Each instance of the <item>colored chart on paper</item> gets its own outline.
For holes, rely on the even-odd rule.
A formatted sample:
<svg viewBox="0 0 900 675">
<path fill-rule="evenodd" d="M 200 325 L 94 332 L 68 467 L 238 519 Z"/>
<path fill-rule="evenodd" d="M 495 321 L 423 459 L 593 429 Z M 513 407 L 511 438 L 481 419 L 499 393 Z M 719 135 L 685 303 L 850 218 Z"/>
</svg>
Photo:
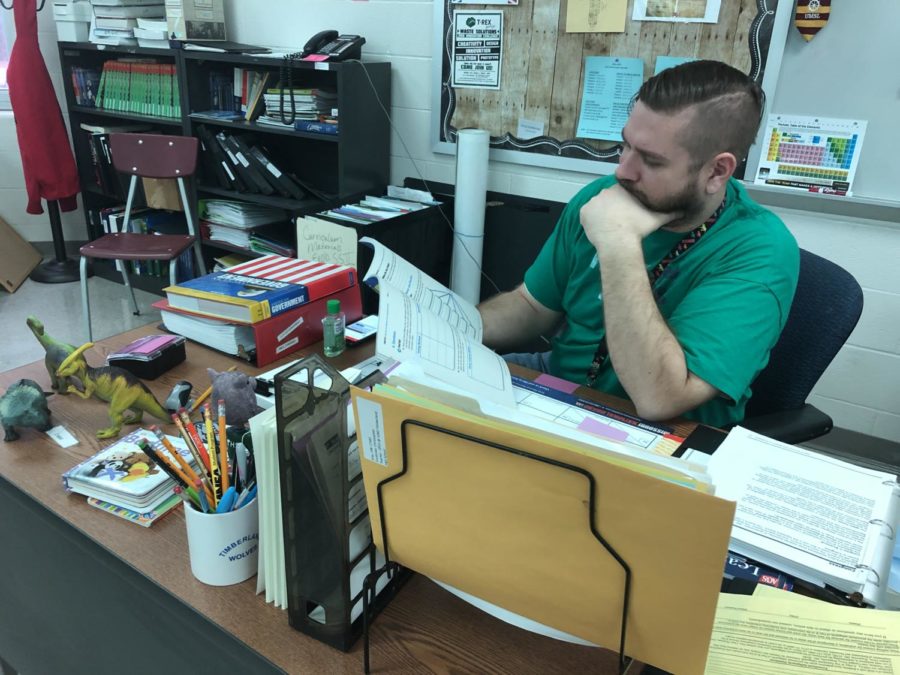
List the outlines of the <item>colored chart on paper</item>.
<svg viewBox="0 0 900 675">
<path fill-rule="evenodd" d="M 756 183 L 809 191 L 849 196 L 858 161 L 866 126 L 866 121 L 775 115 L 769 119 L 764 136 L 765 147 L 757 173 Z"/>
</svg>

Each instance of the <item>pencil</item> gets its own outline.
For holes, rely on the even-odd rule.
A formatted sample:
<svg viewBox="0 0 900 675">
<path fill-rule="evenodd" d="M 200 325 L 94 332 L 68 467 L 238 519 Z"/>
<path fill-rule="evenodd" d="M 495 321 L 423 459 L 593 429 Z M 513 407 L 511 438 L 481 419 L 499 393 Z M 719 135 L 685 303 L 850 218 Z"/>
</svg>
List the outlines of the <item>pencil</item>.
<svg viewBox="0 0 900 675">
<path fill-rule="evenodd" d="M 211 384 L 196 400 L 191 403 L 188 412 L 191 414 L 211 395 L 213 386 Z M 222 372 L 230 372 L 236 370 L 237 366 L 232 366 Z"/>
<path fill-rule="evenodd" d="M 224 398 L 217 401 L 217 411 L 219 436 L 218 440 L 219 450 L 219 465 L 221 476 L 221 488 L 223 495 L 229 487 L 228 454 L 227 451 L 227 430 Z"/>
<path fill-rule="evenodd" d="M 200 471 L 198 475 L 206 489 L 206 494 L 211 497 L 212 494 L 207 473 L 207 467 L 204 465 L 203 460 L 190 435 L 178 415 L 174 413 L 171 416 L 195 462 L 196 462 Z"/>
<path fill-rule="evenodd" d="M 208 453 L 210 464 L 210 475 L 213 491 L 212 507 L 215 509 L 221 496 L 221 473 L 218 461 L 216 449 L 214 444 L 215 440 L 212 423 L 211 406 L 207 401 L 203 408 L 203 415 L 206 432 L 206 442 L 208 446 Z"/>
<path fill-rule="evenodd" d="M 188 477 L 188 486 L 194 485 L 195 481 L 200 479 L 200 477 L 182 456 L 180 452 L 175 448 L 162 431 L 158 425 L 153 425 L 149 428 L 157 437 L 169 454 L 173 456 L 180 466 L 185 475 Z M 209 490 L 205 485 L 204 490 Z"/>
<path fill-rule="evenodd" d="M 208 472 L 210 469 L 210 464 L 209 455 L 186 409 L 182 408 L 177 411 L 183 426 L 201 457 L 203 466 Z"/>
</svg>

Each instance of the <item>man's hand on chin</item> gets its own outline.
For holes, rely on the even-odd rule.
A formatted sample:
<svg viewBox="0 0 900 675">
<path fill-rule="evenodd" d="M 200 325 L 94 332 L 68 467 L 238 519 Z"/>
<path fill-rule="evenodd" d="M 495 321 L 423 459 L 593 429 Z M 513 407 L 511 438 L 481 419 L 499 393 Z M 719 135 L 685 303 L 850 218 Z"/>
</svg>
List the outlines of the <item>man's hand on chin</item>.
<svg viewBox="0 0 900 675">
<path fill-rule="evenodd" d="M 661 213 L 649 210 L 635 197 L 617 183 L 598 194 L 580 209 L 580 221 L 590 242 L 598 249 L 609 247 L 639 243 L 647 236 L 678 217 L 680 213 Z"/>
</svg>

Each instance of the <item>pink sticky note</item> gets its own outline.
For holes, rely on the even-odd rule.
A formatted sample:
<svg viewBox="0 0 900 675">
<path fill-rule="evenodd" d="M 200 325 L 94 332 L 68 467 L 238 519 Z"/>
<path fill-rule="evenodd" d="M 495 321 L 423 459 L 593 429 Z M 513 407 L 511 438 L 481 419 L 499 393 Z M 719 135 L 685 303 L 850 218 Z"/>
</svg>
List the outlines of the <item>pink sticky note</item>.
<svg viewBox="0 0 900 675">
<path fill-rule="evenodd" d="M 625 441 L 628 437 L 628 432 L 614 427 L 589 417 L 586 417 L 578 426 L 579 430 L 583 431 L 614 440 L 619 441 Z"/>
<path fill-rule="evenodd" d="M 578 387 L 579 385 L 563 379 L 544 373 L 533 380 L 537 383 L 562 392 L 570 394 L 574 392 Z"/>
</svg>

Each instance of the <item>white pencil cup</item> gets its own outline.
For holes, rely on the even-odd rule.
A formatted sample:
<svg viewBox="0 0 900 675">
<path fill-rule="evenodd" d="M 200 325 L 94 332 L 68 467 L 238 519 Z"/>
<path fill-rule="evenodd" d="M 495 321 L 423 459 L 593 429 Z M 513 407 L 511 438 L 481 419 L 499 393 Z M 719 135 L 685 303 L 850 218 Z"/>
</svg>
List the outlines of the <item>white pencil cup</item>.
<svg viewBox="0 0 900 675">
<path fill-rule="evenodd" d="M 203 513 L 186 505 L 185 518 L 191 569 L 194 576 L 200 581 L 208 585 L 223 586 L 239 583 L 256 574 L 259 542 L 258 500 L 254 498 L 251 502 L 236 510 L 223 513 Z"/>
</svg>

